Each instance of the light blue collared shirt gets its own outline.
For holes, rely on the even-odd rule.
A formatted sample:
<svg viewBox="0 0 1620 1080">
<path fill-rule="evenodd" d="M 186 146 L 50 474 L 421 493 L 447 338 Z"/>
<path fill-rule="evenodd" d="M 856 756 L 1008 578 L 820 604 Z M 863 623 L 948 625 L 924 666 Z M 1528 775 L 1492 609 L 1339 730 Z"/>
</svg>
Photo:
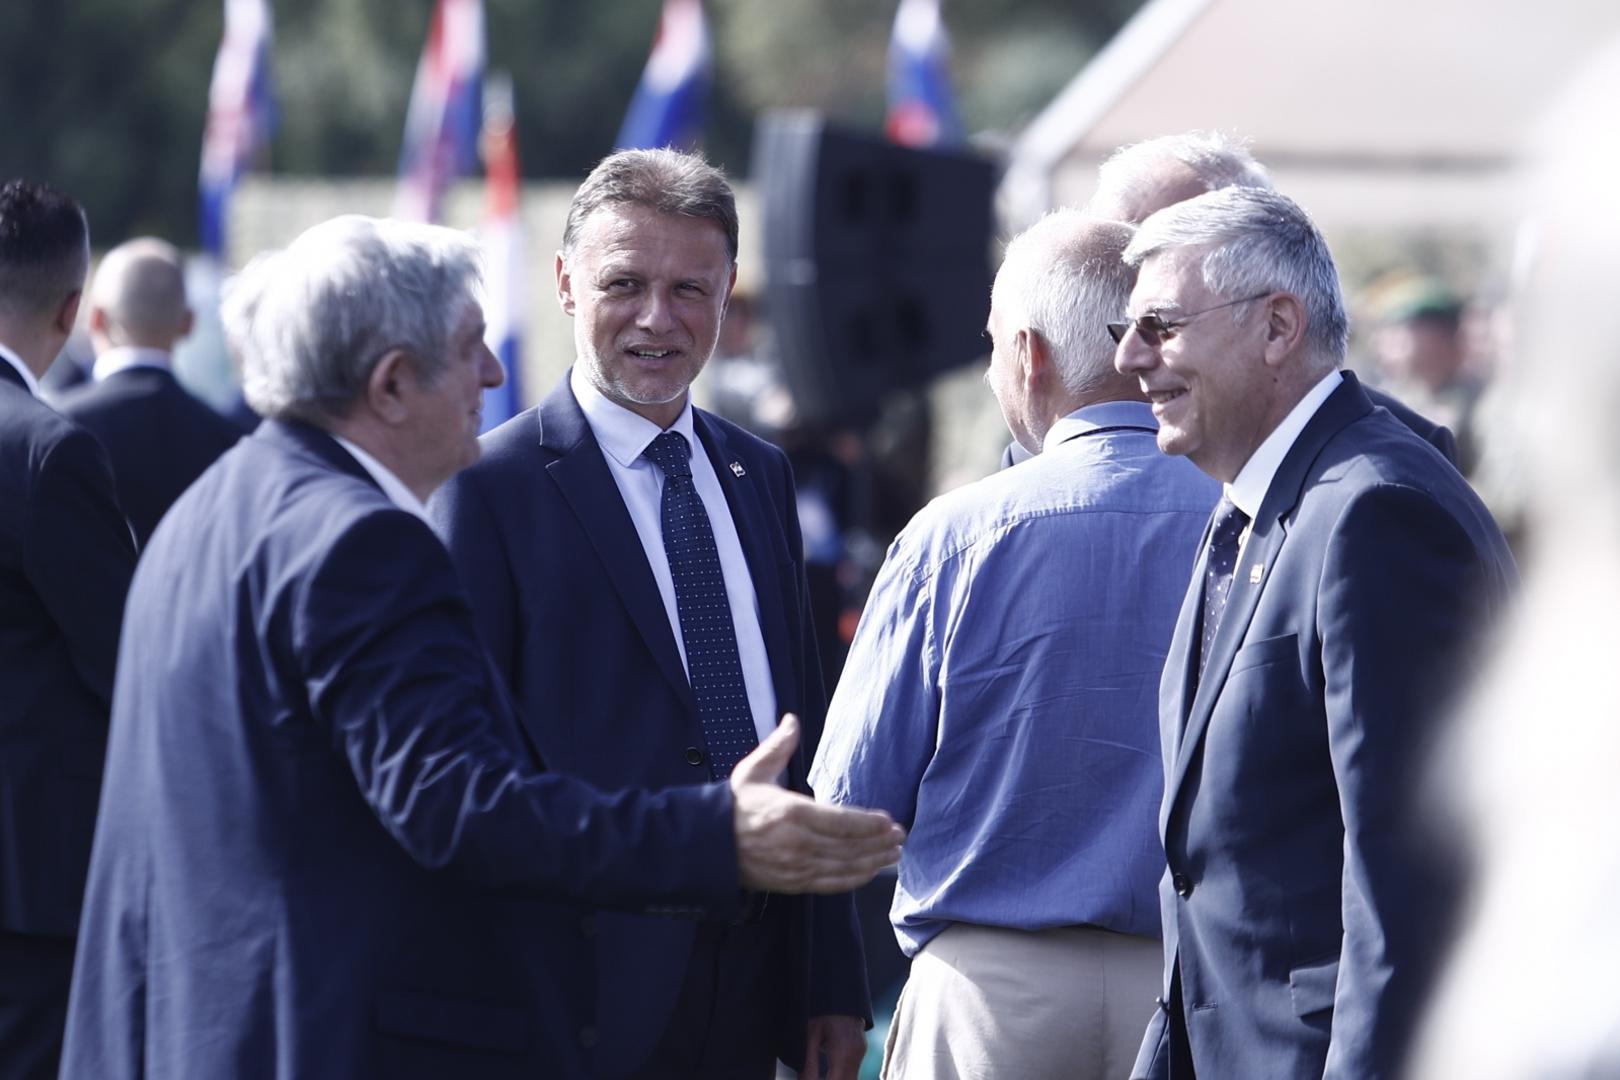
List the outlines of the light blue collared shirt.
<svg viewBox="0 0 1620 1080">
<path fill-rule="evenodd" d="M 1142 402 L 1109 402 L 1080 409 L 1053 426 L 1038 457 L 933 500 L 896 539 L 877 577 L 831 706 L 810 781 L 819 798 L 884 809 L 910 829 L 891 915 L 901 947 L 910 956 L 949 924 L 957 922 L 1032 930 L 1085 923 L 1149 937 L 1159 934 L 1157 885 L 1166 865 L 1156 832 L 1163 779 L 1157 704 L 1160 675 L 1205 523 L 1219 495 L 1218 485 L 1185 460 L 1158 451 L 1151 408 Z"/>
<path fill-rule="evenodd" d="M 570 374 L 570 386 L 603 453 L 635 528 L 657 585 L 684 668 L 687 664 L 673 579 L 662 537 L 661 508 L 664 473 L 642 454 L 664 429 L 605 397 L 575 365 Z M 708 455 L 695 432 L 690 398 L 669 430 L 680 432 L 691 448 L 692 482 L 704 505 L 717 546 L 751 712 L 758 737 L 763 741 L 776 727 L 777 719 L 773 680 L 761 628 L 757 597 L 742 545 L 723 490 Z"/>
</svg>

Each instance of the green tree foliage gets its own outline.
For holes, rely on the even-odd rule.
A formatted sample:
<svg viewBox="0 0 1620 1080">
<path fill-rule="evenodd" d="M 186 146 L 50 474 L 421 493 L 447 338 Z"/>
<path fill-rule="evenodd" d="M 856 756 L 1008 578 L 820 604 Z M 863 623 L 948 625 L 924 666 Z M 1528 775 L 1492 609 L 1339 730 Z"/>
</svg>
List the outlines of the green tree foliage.
<svg viewBox="0 0 1620 1080">
<path fill-rule="evenodd" d="M 210 72 L 223 25 L 220 0 L 4 0 L 0 16 L 0 176 L 27 175 L 59 184 L 86 203 L 98 247 L 148 231 L 191 245 L 196 239 L 196 178 Z M 271 0 L 276 33 L 273 69 L 281 125 L 261 167 L 289 175 L 387 175 L 396 168 L 410 87 L 432 9 L 432 0 Z M 610 149 L 656 32 L 660 0 L 485 0 L 490 67 L 512 72 L 522 158 L 528 176 L 579 176 Z M 846 124 L 876 128 L 882 121 L 885 54 L 895 6 L 889 0 L 707 0 L 717 56 L 708 152 L 735 174 L 745 174 L 756 111 L 773 106 L 817 107 Z M 953 44 L 953 77 L 969 130 L 1015 130 L 1063 85 L 1141 0 L 943 0 Z"/>
</svg>

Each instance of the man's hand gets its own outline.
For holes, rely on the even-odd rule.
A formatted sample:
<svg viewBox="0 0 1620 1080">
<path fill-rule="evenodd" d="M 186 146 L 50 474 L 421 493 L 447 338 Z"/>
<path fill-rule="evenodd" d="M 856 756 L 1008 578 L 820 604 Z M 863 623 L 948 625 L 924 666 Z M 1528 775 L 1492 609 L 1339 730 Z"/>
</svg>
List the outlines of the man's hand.
<svg viewBox="0 0 1620 1080">
<path fill-rule="evenodd" d="M 864 1021 L 856 1017 L 836 1015 L 810 1017 L 808 1024 L 807 1041 L 807 1059 L 799 1077 L 830 1080 L 856 1080 L 867 1048 Z M 825 1074 L 821 1070 L 820 1057 L 825 1054 L 827 1068 Z"/>
<path fill-rule="evenodd" d="M 741 885 L 746 889 L 782 893 L 836 893 L 849 891 L 870 881 L 881 868 L 898 863 L 904 831 L 883 812 L 820 805 L 775 783 L 798 743 L 798 719 L 789 713 L 775 731 L 735 767 L 731 775 Z"/>
</svg>

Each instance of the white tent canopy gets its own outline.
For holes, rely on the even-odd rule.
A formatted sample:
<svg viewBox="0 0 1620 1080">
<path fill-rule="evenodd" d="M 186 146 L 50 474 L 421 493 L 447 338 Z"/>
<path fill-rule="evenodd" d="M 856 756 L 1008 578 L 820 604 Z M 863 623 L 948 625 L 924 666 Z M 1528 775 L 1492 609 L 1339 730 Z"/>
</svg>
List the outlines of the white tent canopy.
<svg viewBox="0 0 1620 1080">
<path fill-rule="evenodd" d="M 1014 226 L 1026 223 L 1051 206 L 1084 202 L 1094 187 L 1096 165 L 1119 145 L 1170 132 L 1213 128 L 1244 138 L 1282 187 L 1328 228 L 1411 225 L 1510 228 L 1515 210 L 1515 160 L 1544 108 L 1587 54 L 1620 31 L 1620 0 L 1151 0 L 1028 128 L 1014 145 L 1003 190 L 1005 209 Z"/>
</svg>

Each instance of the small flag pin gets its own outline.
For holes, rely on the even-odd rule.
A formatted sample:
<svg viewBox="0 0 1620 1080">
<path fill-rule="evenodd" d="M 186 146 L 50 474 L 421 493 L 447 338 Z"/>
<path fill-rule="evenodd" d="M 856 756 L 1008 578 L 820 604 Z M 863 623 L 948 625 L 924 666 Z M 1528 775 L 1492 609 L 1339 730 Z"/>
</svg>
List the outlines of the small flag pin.
<svg viewBox="0 0 1620 1080">
<path fill-rule="evenodd" d="M 740 462 L 734 461 L 730 463 L 730 468 L 736 477 L 740 478 L 746 475 L 745 470 Z"/>
<path fill-rule="evenodd" d="M 1264 567 L 1263 563 L 1256 563 L 1251 566 L 1249 577 L 1249 584 L 1259 584 L 1262 580 L 1264 573 Z"/>
</svg>

